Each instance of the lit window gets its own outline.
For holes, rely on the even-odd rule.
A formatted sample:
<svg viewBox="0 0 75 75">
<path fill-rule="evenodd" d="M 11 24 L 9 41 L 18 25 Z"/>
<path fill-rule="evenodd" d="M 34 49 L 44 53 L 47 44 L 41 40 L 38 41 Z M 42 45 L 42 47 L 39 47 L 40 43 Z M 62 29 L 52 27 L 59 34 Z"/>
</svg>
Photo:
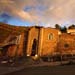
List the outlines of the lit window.
<svg viewBox="0 0 75 75">
<path fill-rule="evenodd" d="M 53 38 L 53 34 L 51 33 L 49 34 L 48 35 L 48 40 L 52 40 Z"/>
</svg>

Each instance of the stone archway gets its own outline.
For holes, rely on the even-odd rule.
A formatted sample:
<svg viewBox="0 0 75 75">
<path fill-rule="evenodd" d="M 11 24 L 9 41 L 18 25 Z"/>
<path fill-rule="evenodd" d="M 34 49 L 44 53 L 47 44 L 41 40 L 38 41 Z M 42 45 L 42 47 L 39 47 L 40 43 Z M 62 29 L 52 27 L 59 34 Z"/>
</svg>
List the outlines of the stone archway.
<svg viewBox="0 0 75 75">
<path fill-rule="evenodd" d="M 7 54 L 9 46 L 5 46 L 4 48 L 3 46 L 2 55 L 3 56 L 7 56 Z"/>
<path fill-rule="evenodd" d="M 34 39 L 32 44 L 31 55 L 31 56 L 35 56 L 37 53 L 37 41 L 38 40 Z"/>
</svg>

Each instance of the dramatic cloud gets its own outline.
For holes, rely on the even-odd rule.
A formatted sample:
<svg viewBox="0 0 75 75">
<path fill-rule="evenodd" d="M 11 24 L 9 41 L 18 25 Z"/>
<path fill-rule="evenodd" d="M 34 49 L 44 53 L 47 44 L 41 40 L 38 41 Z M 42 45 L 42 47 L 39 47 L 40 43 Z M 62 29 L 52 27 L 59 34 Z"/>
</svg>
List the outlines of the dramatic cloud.
<svg viewBox="0 0 75 75">
<path fill-rule="evenodd" d="M 74 23 L 75 25 L 75 0 L 0 0 L 0 14 L 2 14 L 6 12 L 7 13 L 10 15 L 15 17 L 18 18 L 22 19 L 24 21 L 28 21 L 35 24 L 41 24 L 45 26 L 51 26 L 57 23 L 60 24 L 61 24 L 65 25 Z"/>
<path fill-rule="evenodd" d="M 36 17 L 33 15 L 31 15 L 23 10 L 23 6 L 24 7 L 22 2 L 19 2 L 22 0 L 0 0 L 0 10 L 1 14 L 6 12 L 7 13 L 8 13 L 13 16 L 21 18 L 23 20 L 27 20 L 31 21 L 36 20 Z M 24 3 L 25 3 L 25 2 L 24 1 Z"/>
</svg>

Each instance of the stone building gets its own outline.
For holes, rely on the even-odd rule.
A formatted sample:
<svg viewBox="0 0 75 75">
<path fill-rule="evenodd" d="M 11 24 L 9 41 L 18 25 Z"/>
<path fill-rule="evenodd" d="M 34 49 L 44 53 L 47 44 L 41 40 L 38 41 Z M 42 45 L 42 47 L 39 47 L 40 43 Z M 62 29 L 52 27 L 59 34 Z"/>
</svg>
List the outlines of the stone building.
<svg viewBox="0 0 75 75">
<path fill-rule="evenodd" d="M 58 47 L 57 48 L 60 53 L 65 54 L 75 54 L 75 35 L 74 34 L 66 33 L 62 33 L 59 37 Z"/>
<path fill-rule="evenodd" d="M 36 27 L 31 27 L 29 31 L 28 37 L 27 50 L 27 55 L 29 56 L 33 56 L 37 55 L 42 56 L 47 55 L 51 55 L 56 49 L 59 36 L 58 35 L 58 30 L 57 29 L 49 28 L 40 27 L 34 26 Z"/>
<path fill-rule="evenodd" d="M 2 47 L 4 52 L 6 53 L 2 54 L 10 57 L 12 57 L 19 56 L 17 57 L 22 56 L 41 56 L 39 57 L 46 56 L 51 56 L 58 53 L 63 54 L 75 54 L 75 34 L 72 34 L 71 33 L 68 29 L 69 33 L 62 33 L 57 29 L 48 27 L 46 28 L 38 26 L 33 26 L 31 27 L 30 27 L 26 30 L 17 35 L 13 35 L 7 40 L 9 41 L 6 41 L 5 45 L 1 46 Z M 71 32 L 73 33 L 73 31 Z"/>
<path fill-rule="evenodd" d="M 28 56 L 39 56 L 50 55 L 55 51 L 56 51 L 57 44 L 59 36 L 58 33 L 59 31 L 57 29 L 51 28 L 47 28 L 36 26 L 32 26 L 34 27 L 31 27 L 25 31 L 16 36 L 13 37 L 13 36 L 7 41 L 5 41 L 9 43 L 8 44 L 3 46 L 3 49 L 7 49 L 5 53 L 7 53 L 5 54 L 11 57 L 16 56 L 14 55 L 19 56 L 25 56 L 23 55 Z M 13 41 L 16 41 L 14 43 L 10 43 Z"/>
<path fill-rule="evenodd" d="M 9 36 L 8 37 L 3 43 L 4 44 L 0 45 L 0 48 L 4 49 L 0 51 L 2 51 L 2 55 L 8 57 L 21 56 L 23 56 L 23 50 L 24 44 L 23 46 L 24 42 L 27 43 L 23 40 L 25 40 L 25 35 L 24 37 L 25 33 L 23 32 L 17 35 L 12 35 L 12 34 Z"/>
</svg>

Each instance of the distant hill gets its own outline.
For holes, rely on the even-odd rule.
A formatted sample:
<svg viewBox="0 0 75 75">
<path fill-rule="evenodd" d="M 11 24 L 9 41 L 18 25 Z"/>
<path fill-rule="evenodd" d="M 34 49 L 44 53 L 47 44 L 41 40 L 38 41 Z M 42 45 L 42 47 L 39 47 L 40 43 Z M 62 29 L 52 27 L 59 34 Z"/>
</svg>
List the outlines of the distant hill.
<svg viewBox="0 0 75 75">
<path fill-rule="evenodd" d="M 19 34 L 24 31 L 28 30 L 28 27 L 18 26 L 11 25 L 2 23 L 0 21 L 0 43 L 1 43 L 10 35 L 15 35 Z"/>
</svg>

